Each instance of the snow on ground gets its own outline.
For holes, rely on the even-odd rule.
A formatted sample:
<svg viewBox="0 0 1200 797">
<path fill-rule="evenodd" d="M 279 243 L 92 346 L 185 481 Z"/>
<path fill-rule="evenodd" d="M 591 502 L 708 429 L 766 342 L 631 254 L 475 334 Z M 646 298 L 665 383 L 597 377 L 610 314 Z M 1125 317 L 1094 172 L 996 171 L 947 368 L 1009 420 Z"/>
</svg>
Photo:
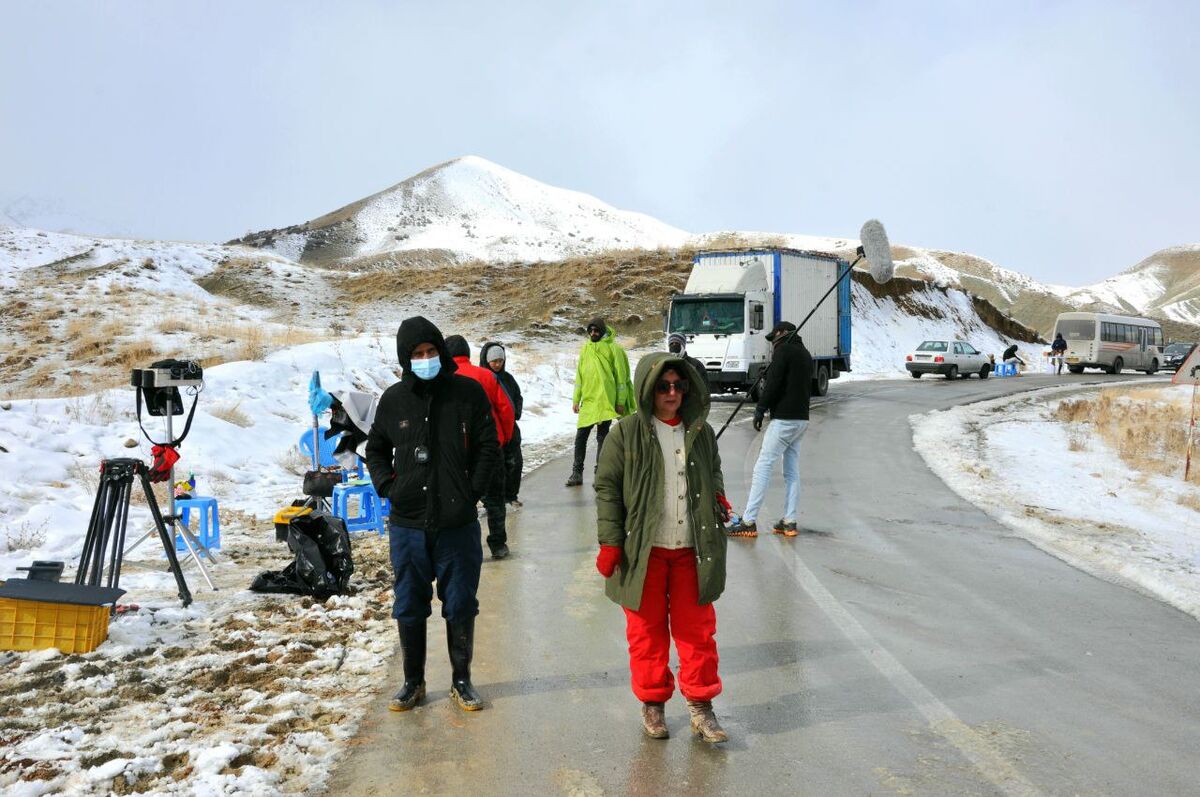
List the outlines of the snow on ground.
<svg viewBox="0 0 1200 797">
<path fill-rule="evenodd" d="M 295 264 L 255 249 L 214 244 L 90 237 L 48 232 L 31 229 L 0 226 L 0 287 L 14 287 L 19 272 L 48 265 L 70 259 L 70 270 L 94 272 L 91 281 L 93 287 L 102 290 L 118 284 L 122 290 L 140 289 L 183 295 L 195 299 L 211 301 L 212 296 L 193 281 L 208 274 L 230 258 L 241 255 L 284 268 Z M 143 267 L 149 260 L 151 267 Z"/>
<path fill-rule="evenodd" d="M 5 794 L 80 794 L 138 791 L 175 794 L 306 793 L 320 788 L 357 726 L 394 646 L 386 540 L 371 534 L 354 539 L 356 593 L 321 603 L 290 596 L 263 596 L 246 591 L 255 574 L 287 564 L 287 547 L 275 542 L 270 515 L 299 495 L 301 473 L 308 467 L 296 451 L 297 440 L 310 426 L 306 385 L 316 368 L 326 390 L 350 388 L 378 393 L 397 378 L 394 339 L 390 335 L 302 345 L 273 353 L 261 362 L 236 362 L 209 368 L 192 430 L 184 443 L 178 477 L 194 471 L 199 493 L 219 497 L 222 523 L 222 562 L 210 569 L 220 591 L 210 591 L 192 564 L 184 569 L 196 603 L 181 609 L 157 539 L 131 552 L 122 573 L 123 601 L 140 608 L 112 619 L 109 639 L 93 653 L 65 657 L 54 651 L 0 654 L 0 786 Z M 81 398 L 11 401 L 0 406 L 0 463 L 0 578 L 19 576 L 16 567 L 39 558 L 75 563 L 92 505 L 99 459 L 124 455 L 149 459 L 149 446 L 137 431 L 131 389 L 117 389 Z M 568 445 L 576 422 L 570 408 L 576 350 L 517 343 L 509 347 L 509 365 L 520 378 L 526 403 L 522 426 L 527 467 L 534 467 Z M 148 510 L 135 504 L 130 513 L 130 543 L 149 525 Z M 158 439 L 163 435 L 162 420 L 146 418 L 148 432 Z"/>
<path fill-rule="evenodd" d="M 974 309 L 969 294 L 957 289 L 948 289 L 945 294 L 933 288 L 905 296 L 906 307 L 901 307 L 893 297 L 875 298 L 864 286 L 854 283 L 852 293 L 853 309 L 851 373 L 841 377 L 852 379 L 906 376 L 905 357 L 925 339 L 964 339 L 986 354 L 994 354 L 998 360 L 1005 349 L 1013 342 L 982 322 Z M 1041 363 L 1045 345 L 1019 343 L 1021 356 L 1028 364 Z"/>
<path fill-rule="evenodd" d="M 960 496 L 986 512 L 1040 548 L 1091 574 L 1137 588 L 1200 618 L 1200 512 L 1179 501 L 1200 507 L 1200 490 L 1176 477 L 1140 474 L 1129 467 L 1100 438 L 1055 420 L 1052 413 L 1061 400 L 1079 395 L 1079 387 L 1063 387 L 911 417 L 915 447 L 930 468 Z M 1185 406 L 1192 396 L 1190 387 L 1164 387 L 1164 397 Z"/>
</svg>

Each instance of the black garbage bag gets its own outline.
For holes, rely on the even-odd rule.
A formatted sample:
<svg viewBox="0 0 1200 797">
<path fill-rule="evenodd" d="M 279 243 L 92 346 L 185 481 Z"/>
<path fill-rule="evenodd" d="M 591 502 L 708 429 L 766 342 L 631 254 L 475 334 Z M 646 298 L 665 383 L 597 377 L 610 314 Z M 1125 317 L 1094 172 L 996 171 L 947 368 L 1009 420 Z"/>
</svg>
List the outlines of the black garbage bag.
<svg viewBox="0 0 1200 797">
<path fill-rule="evenodd" d="M 293 518 L 288 525 L 287 544 L 295 559 L 280 571 L 267 571 L 256 576 L 250 587 L 251 591 L 308 595 L 323 599 L 333 594 L 346 594 L 354 568 L 349 535 L 342 519 L 321 511 Z"/>
</svg>

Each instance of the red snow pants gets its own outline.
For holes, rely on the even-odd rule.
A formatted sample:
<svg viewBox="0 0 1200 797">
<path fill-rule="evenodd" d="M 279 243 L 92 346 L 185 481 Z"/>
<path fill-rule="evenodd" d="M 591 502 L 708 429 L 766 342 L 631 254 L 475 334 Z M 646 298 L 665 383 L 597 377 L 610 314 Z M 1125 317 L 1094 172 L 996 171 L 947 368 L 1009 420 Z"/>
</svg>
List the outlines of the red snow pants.
<svg viewBox="0 0 1200 797">
<path fill-rule="evenodd" d="M 679 689 L 687 700 L 709 701 L 721 692 L 722 685 L 718 673 L 718 655 L 715 638 L 716 618 L 712 604 L 700 605 L 698 601 L 698 583 L 694 548 L 670 549 L 654 547 L 651 552 L 639 611 L 625 609 L 633 692 L 642 702 L 666 702 L 674 693 L 674 679 L 669 667 L 670 641 L 674 639 L 679 659 Z"/>
</svg>

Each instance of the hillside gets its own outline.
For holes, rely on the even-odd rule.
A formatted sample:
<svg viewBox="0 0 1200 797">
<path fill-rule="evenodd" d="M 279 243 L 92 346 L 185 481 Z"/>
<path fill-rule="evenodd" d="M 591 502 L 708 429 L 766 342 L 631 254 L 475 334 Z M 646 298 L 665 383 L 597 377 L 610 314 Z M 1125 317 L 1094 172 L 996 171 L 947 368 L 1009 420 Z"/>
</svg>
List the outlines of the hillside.
<svg viewBox="0 0 1200 797">
<path fill-rule="evenodd" d="M 445 263 L 477 259 L 495 262 L 553 260 L 617 249 L 677 247 L 683 244 L 688 234 L 642 214 L 618 210 L 584 193 L 549 186 L 478 157 L 468 156 L 437 165 L 385 190 L 304 223 L 280 229 L 252 233 L 231 243 L 260 247 L 300 262 L 319 264 L 344 263 L 391 253 L 402 253 L 406 262 Z"/>
<path fill-rule="evenodd" d="M 1169 339 L 1200 339 L 1200 244 L 1161 250 L 1119 275 L 1094 285 L 1078 288 L 1045 284 L 971 254 L 900 246 L 892 247 L 898 274 L 927 280 L 943 286 L 959 287 L 985 299 L 1024 324 L 1037 329 L 1044 337 L 1052 334 L 1054 322 L 1059 313 L 1074 311 L 1112 312 L 1147 316 L 1159 319 Z"/>
</svg>

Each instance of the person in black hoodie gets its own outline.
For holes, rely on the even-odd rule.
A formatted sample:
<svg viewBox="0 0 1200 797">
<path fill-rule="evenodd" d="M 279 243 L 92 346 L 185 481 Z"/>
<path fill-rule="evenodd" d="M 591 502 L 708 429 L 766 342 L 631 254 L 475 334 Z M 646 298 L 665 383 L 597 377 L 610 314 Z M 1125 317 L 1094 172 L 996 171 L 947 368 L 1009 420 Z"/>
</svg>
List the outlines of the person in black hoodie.
<svg viewBox="0 0 1200 797">
<path fill-rule="evenodd" d="M 421 316 L 405 319 L 397 333 L 397 355 L 405 374 L 381 396 L 366 447 L 366 462 L 377 493 L 390 501 L 390 555 L 394 573 L 394 617 L 397 621 L 403 658 L 404 684 L 388 704 L 390 709 L 403 712 L 419 704 L 425 695 L 426 621 L 430 615 L 434 580 L 445 620 L 452 673 L 451 698 L 465 711 L 482 709 L 482 701 L 470 681 L 478 587 L 482 562 L 481 532 L 476 507 L 500 461 L 500 449 L 489 400 L 479 383 L 455 373 L 457 368 L 437 327 Z"/>
<path fill-rule="evenodd" d="M 496 376 L 512 403 L 516 422 L 522 418 L 523 399 L 519 383 L 506 367 L 507 352 L 500 342 L 488 342 L 483 345 L 480 352 L 479 365 L 490 369 Z M 514 423 L 512 436 L 509 441 L 503 448 L 505 475 L 504 484 L 505 490 L 504 501 L 516 508 L 520 507 L 519 493 L 522 476 L 523 462 L 519 424 Z"/>
<path fill-rule="evenodd" d="M 770 412 L 771 418 L 754 471 L 751 490 L 742 519 L 727 531 L 731 537 L 757 537 L 756 519 L 777 462 L 782 458 L 786 491 L 784 516 L 774 525 L 774 533 L 790 537 L 798 535 L 796 520 L 800 495 L 799 460 L 801 441 L 808 427 L 810 395 L 814 369 L 812 358 L 792 323 L 784 321 L 777 324 L 766 339 L 774 344 L 774 351 L 752 422 L 756 431 L 761 431 L 766 414 Z"/>
</svg>

